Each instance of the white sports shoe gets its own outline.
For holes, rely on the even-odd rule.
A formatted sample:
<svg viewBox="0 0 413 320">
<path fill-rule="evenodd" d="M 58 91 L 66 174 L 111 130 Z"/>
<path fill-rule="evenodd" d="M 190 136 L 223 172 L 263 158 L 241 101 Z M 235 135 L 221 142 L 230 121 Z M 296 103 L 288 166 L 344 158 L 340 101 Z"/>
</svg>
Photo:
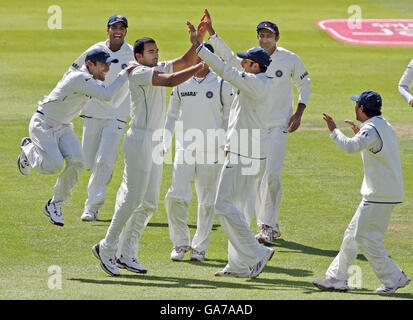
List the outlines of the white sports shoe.
<svg viewBox="0 0 413 320">
<path fill-rule="evenodd" d="M 116 265 L 115 260 L 114 258 L 105 257 L 101 252 L 100 249 L 100 244 L 98 243 L 92 247 L 92 251 L 95 257 L 100 260 L 101 264 L 100 264 L 102 269 L 107 273 L 112 276 L 119 276 L 120 274 L 119 270 Z"/>
<path fill-rule="evenodd" d="M 268 261 L 271 260 L 272 257 L 275 251 L 275 250 L 271 248 L 267 248 L 268 251 L 260 261 L 254 265 L 250 273 L 249 277 L 252 278 L 256 278 L 263 270 L 267 264 Z"/>
<path fill-rule="evenodd" d="M 244 278 L 249 278 L 250 273 L 248 272 L 236 272 L 228 271 L 227 266 L 223 269 L 224 270 L 219 271 L 214 274 L 217 277 L 227 277 Z"/>
<path fill-rule="evenodd" d="M 181 246 L 173 249 L 171 253 L 171 260 L 174 261 L 182 261 L 186 252 L 189 251 L 190 247 L 188 246 Z"/>
<path fill-rule="evenodd" d="M 98 211 L 94 211 L 85 209 L 85 210 L 82 215 L 81 218 L 82 221 L 96 221 L 98 218 Z"/>
<path fill-rule="evenodd" d="M 408 285 L 410 282 L 411 281 L 403 271 L 400 278 L 395 286 L 391 288 L 387 287 L 383 285 L 375 291 L 378 293 L 381 294 L 391 294 L 395 292 L 400 288 L 402 288 Z"/>
<path fill-rule="evenodd" d="M 279 231 L 278 223 L 275 228 L 270 227 L 272 226 L 261 224 L 258 226 L 258 232 L 255 236 L 255 237 L 259 242 L 264 244 L 271 245 L 275 239 L 281 236 L 280 229 Z"/>
<path fill-rule="evenodd" d="M 21 152 L 19 156 L 18 157 L 17 162 L 18 168 L 21 173 L 21 174 L 26 175 L 30 174 L 31 168 L 31 167 L 28 161 L 27 157 L 23 151 L 22 147 L 26 146 L 27 145 L 32 142 L 30 138 L 26 137 L 22 139 L 20 144 Z"/>
<path fill-rule="evenodd" d="M 199 251 L 192 249 L 191 251 L 190 260 L 193 261 L 204 261 L 205 259 L 205 251 Z"/>
<path fill-rule="evenodd" d="M 44 213 L 50 218 L 50 222 L 53 224 L 60 226 L 64 226 L 64 220 L 62 216 L 61 207 L 63 203 L 63 201 L 61 201 L 51 202 L 52 199 L 50 199 L 45 206 L 43 210 Z"/>
<path fill-rule="evenodd" d="M 124 258 L 121 254 L 120 258 L 117 258 L 116 261 L 116 265 L 118 268 L 125 269 L 132 272 L 137 273 L 143 273 L 141 274 L 147 273 L 147 269 L 142 266 L 138 261 L 138 260 L 134 258 L 128 259 Z"/>
<path fill-rule="evenodd" d="M 314 285 L 319 289 L 322 291 L 330 291 L 343 292 L 347 292 L 348 288 L 347 281 L 343 280 L 339 280 L 332 278 L 325 277 L 327 278 L 320 279 L 316 279 L 313 281 L 313 285 Z"/>
</svg>

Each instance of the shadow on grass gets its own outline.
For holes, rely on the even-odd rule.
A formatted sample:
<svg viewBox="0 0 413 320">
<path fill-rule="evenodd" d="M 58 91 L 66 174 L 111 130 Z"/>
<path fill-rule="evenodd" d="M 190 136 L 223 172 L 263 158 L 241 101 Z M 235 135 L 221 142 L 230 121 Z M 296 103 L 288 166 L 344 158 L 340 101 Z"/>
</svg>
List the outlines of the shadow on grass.
<svg viewBox="0 0 413 320">
<path fill-rule="evenodd" d="M 272 266 L 268 265 L 265 269 L 265 272 L 277 274 L 285 274 L 291 276 L 299 277 L 303 277 L 312 276 L 313 272 L 308 270 L 302 269 L 291 269 L 279 267 Z M 211 267 L 216 268 L 218 269 L 223 268 L 226 266 L 227 262 L 226 260 L 218 259 L 205 259 L 202 263 L 194 261 L 186 260 L 177 263 L 183 263 L 192 264 L 201 267 Z M 215 262 L 217 263 L 212 263 Z"/>
<path fill-rule="evenodd" d="M 386 298 L 408 299 L 413 299 L 413 294 L 409 293 L 396 293 L 398 292 L 388 295 L 381 295 L 372 290 L 370 290 L 361 288 L 359 289 L 350 289 L 345 293 L 338 293 L 344 297 L 346 296 L 346 294 L 358 295 L 373 296 L 377 297 L 377 299 Z M 328 294 L 332 294 L 330 293 L 336 294 L 338 292 L 322 291 L 314 287 L 312 287 L 311 290 L 305 291 L 302 292 L 305 294 L 315 294 L 313 293 L 319 294 L 320 292 L 324 292 Z"/>
<path fill-rule="evenodd" d="M 297 252 L 297 251 L 302 253 L 321 256 L 326 256 L 334 258 L 338 253 L 338 251 L 334 250 L 326 250 L 308 246 L 295 242 L 291 241 L 287 241 L 283 239 L 277 239 L 274 244 L 269 247 L 277 247 L 284 248 L 292 250 L 295 250 L 292 252 Z M 357 259 L 363 261 L 367 261 L 367 259 L 361 254 L 357 255 Z"/>
<path fill-rule="evenodd" d="M 150 223 L 152 222 L 148 223 L 147 227 L 158 227 L 169 228 L 168 223 Z M 220 224 L 213 224 L 212 229 L 212 231 L 216 231 L 219 226 L 220 228 Z M 195 225 L 188 224 L 188 228 L 192 229 L 196 229 L 198 227 Z"/>
<path fill-rule="evenodd" d="M 166 288 L 178 288 L 201 289 L 216 289 L 220 288 L 237 289 L 275 290 L 277 290 L 281 287 L 287 287 L 295 289 L 310 289 L 312 285 L 310 282 L 298 281 L 280 280 L 257 278 L 255 279 L 231 278 L 234 282 L 228 282 L 223 279 L 230 279 L 228 278 L 217 277 L 216 280 L 207 280 L 172 277 L 165 277 L 145 275 L 123 275 L 120 277 L 113 278 L 113 277 L 101 280 L 81 278 L 71 278 L 70 281 L 75 281 L 88 284 L 100 285 L 133 286 L 153 287 Z"/>
</svg>

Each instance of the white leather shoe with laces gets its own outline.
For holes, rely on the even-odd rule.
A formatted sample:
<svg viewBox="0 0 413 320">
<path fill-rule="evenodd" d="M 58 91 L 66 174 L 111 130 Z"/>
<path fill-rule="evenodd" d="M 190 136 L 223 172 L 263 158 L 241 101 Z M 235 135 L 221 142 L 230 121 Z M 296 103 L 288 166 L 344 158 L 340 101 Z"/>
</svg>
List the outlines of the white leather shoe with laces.
<svg viewBox="0 0 413 320">
<path fill-rule="evenodd" d="M 397 290 L 406 286 L 410 283 L 411 280 L 408 278 L 406 274 L 402 271 L 400 279 L 398 281 L 394 287 L 387 287 L 384 285 L 383 285 L 375 291 L 380 294 L 391 294 L 396 292 Z"/>
<path fill-rule="evenodd" d="M 98 211 L 86 210 L 86 208 L 81 217 L 82 222 L 83 221 L 96 221 L 98 218 Z"/>
<path fill-rule="evenodd" d="M 147 269 L 142 266 L 138 261 L 136 258 L 132 258 L 128 259 L 124 257 L 121 254 L 120 258 L 117 258 L 116 260 L 116 264 L 118 268 L 125 269 L 132 272 L 136 273 L 140 273 L 142 274 L 147 273 Z"/>
<path fill-rule="evenodd" d="M 100 244 L 98 243 L 92 247 L 92 251 L 95 257 L 101 262 L 100 265 L 103 270 L 107 273 L 112 276 L 119 276 L 120 274 L 118 267 L 116 266 L 115 259 L 114 257 L 108 257 L 103 254 L 100 249 Z"/>
<path fill-rule="evenodd" d="M 22 148 L 32 142 L 30 138 L 26 137 L 22 139 L 20 144 L 21 152 L 19 156 L 18 157 L 17 162 L 18 168 L 21 173 L 21 174 L 26 175 L 30 174 L 31 170 L 31 167 L 28 161 L 27 157 L 24 152 Z"/>
<path fill-rule="evenodd" d="M 51 223 L 60 226 L 64 226 L 64 220 L 62 216 L 61 207 L 64 201 L 60 201 L 52 202 L 52 199 L 50 199 L 45 206 L 43 210 L 43 211 L 49 218 Z"/>
<path fill-rule="evenodd" d="M 348 288 L 347 281 L 343 280 L 339 280 L 331 278 L 327 278 L 320 279 L 316 279 L 313 281 L 313 285 L 314 285 L 319 289 L 323 291 L 328 291 L 347 292 Z"/>
<path fill-rule="evenodd" d="M 181 246 L 173 249 L 171 253 L 171 260 L 174 261 L 182 261 L 184 257 L 186 252 L 189 251 L 190 247 L 188 246 Z"/>
<path fill-rule="evenodd" d="M 205 259 L 205 251 L 199 251 L 192 249 L 191 251 L 190 260 L 193 261 L 204 261 Z"/>
</svg>

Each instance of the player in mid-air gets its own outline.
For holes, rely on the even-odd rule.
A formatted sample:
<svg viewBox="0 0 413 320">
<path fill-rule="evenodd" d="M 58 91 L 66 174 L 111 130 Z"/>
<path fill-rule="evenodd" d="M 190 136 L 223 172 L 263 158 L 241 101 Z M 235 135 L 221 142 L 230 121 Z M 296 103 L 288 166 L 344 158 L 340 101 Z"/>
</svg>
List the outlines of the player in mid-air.
<svg viewBox="0 0 413 320">
<path fill-rule="evenodd" d="M 400 93 L 410 106 L 413 107 L 413 96 L 411 92 L 410 91 L 410 87 L 412 87 L 413 85 L 413 60 L 411 60 L 406 69 L 399 82 L 398 88 Z"/>
<path fill-rule="evenodd" d="M 223 148 L 221 148 L 225 142 L 225 132 L 227 128 L 229 111 L 233 98 L 233 92 L 230 84 L 222 79 L 214 72 L 207 68 L 173 89 L 170 99 L 164 133 L 165 151 L 169 150 L 177 123 L 180 132 L 175 135 L 175 155 L 172 176 L 172 183 L 165 197 L 165 207 L 168 217 L 168 225 L 173 248 L 171 255 L 172 261 L 181 261 L 187 251 L 191 249 L 190 260 L 195 261 L 203 261 L 210 241 L 211 231 L 215 215 L 214 204 L 218 181 L 223 161 Z M 187 225 L 188 213 L 188 206 L 192 198 L 192 191 L 191 182 L 194 177 L 198 203 L 197 229 L 190 245 L 190 233 Z M 204 45 L 213 53 L 213 47 L 208 43 Z M 199 57 L 197 62 L 202 61 Z"/>
<path fill-rule="evenodd" d="M 121 71 L 111 85 L 105 88 L 99 81 L 104 81 L 111 64 L 119 61 L 100 49 L 96 49 L 88 52 L 85 59 L 85 65 L 79 69 L 70 69 L 58 83 L 56 87 L 38 105 L 38 109 L 32 117 L 29 126 L 29 137 L 23 138 L 21 142 L 21 153 L 18 158 L 18 168 L 22 174 L 29 174 L 32 167 L 40 173 L 49 174 L 55 174 L 60 172 L 66 162 L 63 172 L 58 177 L 54 190 L 54 195 L 46 204 L 43 211 L 50 218 L 50 222 L 59 226 L 64 226 L 64 221 L 61 209 L 63 202 L 69 198 L 73 188 L 76 184 L 83 169 L 83 152 L 78 138 L 73 130 L 72 120 L 92 97 L 100 100 L 109 101 L 113 98 L 117 91 L 128 80 L 128 73 L 134 69 L 136 65 L 128 67 Z"/>
<path fill-rule="evenodd" d="M 271 93 L 274 79 L 267 76 L 265 72 L 271 60 L 267 52 L 261 48 L 253 48 L 245 52 L 238 52 L 237 55 L 244 60 L 233 66 L 224 59 L 235 54 L 222 42 L 221 46 L 214 48 L 222 60 L 207 49 L 197 38 L 201 35 L 202 40 L 206 30 L 211 36 L 215 35 L 210 16 L 208 13 L 198 28 L 198 33 L 191 24 L 191 40 L 197 47 L 197 55 L 209 65 L 211 69 L 237 89 L 230 112 L 227 134 L 226 157 L 220 176 L 215 203 L 216 214 L 228 238 L 228 262 L 224 269 L 216 272 L 215 276 L 243 277 L 256 278 L 263 270 L 274 253 L 273 249 L 265 247 L 257 241 L 250 229 L 250 225 L 253 211 L 247 208 L 256 194 L 261 175 L 265 167 L 266 153 L 266 141 L 268 137 L 266 127 L 268 114 L 272 99 Z"/>
<path fill-rule="evenodd" d="M 404 191 L 399 149 L 396 135 L 391 125 L 381 114 L 382 99 L 378 93 L 370 90 L 365 90 L 359 95 L 350 98 L 356 102 L 355 111 L 357 120 L 363 123 L 359 128 L 354 122 L 346 120 L 356 135 L 351 138 L 345 136 L 337 127 L 331 116 L 324 114 L 324 118 L 331 133 L 331 138 L 337 145 L 348 153 L 360 152 L 364 167 L 364 178 L 361 190 L 362 200 L 353 218 L 345 231 L 340 251 L 329 267 L 324 278 L 314 280 L 313 284 L 321 290 L 330 291 L 348 291 L 347 281 L 349 270 L 360 250 L 367 259 L 382 284 L 376 291 L 380 294 L 390 294 L 409 284 L 410 280 L 405 274 L 389 256 L 385 249 L 382 241 L 387 231 L 393 209 L 397 204 L 402 202 Z"/>
<path fill-rule="evenodd" d="M 130 111 L 130 96 L 128 82 L 126 82 L 118 89 L 114 98 L 110 101 L 104 101 L 94 98 L 90 99 L 81 112 L 80 116 L 84 118 L 82 141 L 82 146 L 84 157 L 84 166 L 86 170 L 92 170 L 88 185 L 88 197 L 85 204 L 83 213 L 81 217 L 82 221 L 93 221 L 98 219 L 98 210 L 101 209 L 106 198 L 106 187 L 111 179 L 114 166 L 117 158 L 119 146 L 122 136 Z M 112 66 L 105 76 L 104 86 L 114 82 L 118 73 L 129 64 L 129 62 L 134 60 L 133 47 L 124 40 L 127 33 L 128 23 L 126 17 L 119 15 L 113 15 L 108 19 L 107 26 L 108 39 L 92 46 L 88 49 L 77 59 L 73 65 L 74 68 L 81 68 L 84 64 L 85 57 L 89 51 L 96 49 L 101 49 L 107 52 L 114 58 L 120 62 Z"/>
<path fill-rule="evenodd" d="M 157 210 L 162 177 L 163 161 L 163 147 L 159 151 L 157 148 L 162 142 L 157 141 L 153 134 L 159 131 L 163 131 L 166 105 L 166 87 L 173 87 L 187 80 L 205 67 L 205 63 L 194 64 L 196 60 L 195 48 L 193 44 L 184 55 L 171 61 L 158 62 L 159 52 L 156 42 L 150 38 L 145 37 L 137 40 L 134 45 L 134 53 L 138 66 L 130 76 L 129 85 L 131 96 L 131 117 L 130 126 L 124 138 L 123 147 L 125 162 L 123 180 L 117 193 L 114 214 L 104 239 L 93 247 L 93 253 L 100 260 L 102 269 L 112 276 L 120 276 L 119 267 L 135 273 L 146 273 L 147 269 L 139 263 L 138 258 L 139 241 L 142 233 L 153 214 Z"/>
</svg>

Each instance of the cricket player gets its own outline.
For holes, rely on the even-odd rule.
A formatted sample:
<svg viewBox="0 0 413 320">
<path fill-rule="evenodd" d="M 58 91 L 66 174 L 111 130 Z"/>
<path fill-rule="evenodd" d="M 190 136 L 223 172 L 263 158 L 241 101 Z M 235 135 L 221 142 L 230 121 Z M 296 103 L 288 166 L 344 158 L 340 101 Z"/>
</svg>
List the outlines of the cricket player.
<svg viewBox="0 0 413 320">
<path fill-rule="evenodd" d="M 170 236 L 173 246 L 170 258 L 174 261 L 182 261 L 186 252 L 191 249 L 190 260 L 195 261 L 203 261 L 209 244 L 211 231 L 215 216 L 214 203 L 219 176 L 224 158 L 223 149 L 225 142 L 225 132 L 227 128 L 229 111 L 233 98 L 232 86 L 208 68 L 198 73 L 190 79 L 174 88 L 170 98 L 164 135 L 165 145 L 165 151 L 169 150 L 177 123 L 179 128 L 176 134 L 175 155 L 172 176 L 172 184 L 165 197 L 165 208 L 168 215 L 168 221 Z M 190 233 L 187 225 L 188 215 L 188 206 L 192 198 L 192 191 L 191 182 L 194 176 L 198 202 L 197 229 L 190 246 Z M 214 53 L 213 47 L 205 42 L 207 49 Z M 201 62 L 200 57 L 196 62 Z"/>
<path fill-rule="evenodd" d="M 270 131 L 270 135 L 267 158 L 266 167 L 261 184 L 256 208 L 258 229 L 256 237 L 261 243 L 271 244 L 274 239 L 281 236 L 278 221 L 282 190 L 282 166 L 285 158 L 288 135 L 299 128 L 302 116 L 308 102 L 311 92 L 311 82 L 306 68 L 298 55 L 284 48 L 277 46 L 280 37 L 279 30 L 276 24 L 270 21 L 263 21 L 257 25 L 257 37 L 260 47 L 266 50 L 272 60 L 265 74 L 275 79 L 273 91 L 274 98 L 269 117 L 268 127 Z M 297 109 L 293 114 L 293 84 L 294 82 L 299 94 Z"/>
<path fill-rule="evenodd" d="M 339 253 L 328 268 L 324 279 L 317 279 L 312 282 L 321 290 L 338 291 L 347 291 L 348 271 L 360 250 L 368 260 L 372 267 L 382 286 L 376 290 L 379 294 L 390 294 L 409 284 L 410 280 L 389 256 L 385 249 L 382 241 L 387 231 L 392 212 L 396 204 L 402 203 L 404 191 L 399 149 L 396 135 L 391 125 L 381 115 L 382 100 L 379 94 L 370 90 L 366 90 L 357 96 L 352 96 L 351 100 L 356 101 L 355 111 L 356 117 L 362 124 L 360 128 L 352 121 L 346 120 L 356 135 L 351 138 L 345 136 L 336 126 L 332 118 L 324 113 L 324 118 L 331 133 L 331 138 L 337 145 L 348 153 L 360 152 L 364 167 L 364 178 L 361 189 L 362 200 L 352 220 L 346 229 Z"/>
<path fill-rule="evenodd" d="M 139 67 L 130 75 L 129 85 L 131 96 L 131 117 L 130 126 L 124 138 L 123 147 L 125 162 L 123 180 L 117 194 L 114 214 L 104 239 L 93 247 L 93 254 L 100 260 L 102 269 L 110 275 L 115 276 L 120 276 L 119 268 L 123 268 L 129 271 L 137 273 L 145 273 L 148 271 L 138 261 L 139 240 L 142 233 L 153 214 L 157 209 L 162 176 L 163 160 L 163 145 L 162 140 L 156 141 L 156 134 L 163 131 L 166 105 L 166 86 L 173 87 L 187 80 L 205 67 L 205 63 L 200 63 L 193 66 L 196 60 L 195 46 L 193 46 L 182 56 L 174 60 L 158 62 L 159 52 L 156 42 L 150 38 L 145 37 L 137 40 L 134 45 L 134 54 Z"/>
<path fill-rule="evenodd" d="M 413 96 L 411 92 L 410 93 L 410 89 L 413 85 L 413 60 L 411 60 L 399 82 L 398 89 L 403 98 L 404 98 L 411 107 L 413 107 Z"/>
<path fill-rule="evenodd" d="M 227 156 L 221 172 L 215 204 L 216 214 L 228 238 L 228 263 L 224 269 L 215 273 L 215 276 L 243 277 L 256 278 L 263 270 L 274 254 L 274 250 L 261 245 L 255 238 L 250 229 L 250 225 L 252 217 L 251 210 L 247 208 L 250 197 L 254 197 L 265 165 L 266 155 L 266 143 L 267 137 L 266 124 L 272 97 L 271 92 L 274 79 L 267 76 L 265 72 L 271 60 L 266 51 L 261 48 L 253 48 L 245 52 L 237 52 L 238 56 L 243 59 L 237 68 L 230 65 L 212 53 L 202 44 L 197 40 L 196 35 L 202 34 L 202 40 L 206 29 L 210 35 L 215 34 L 210 18 L 207 22 L 201 22 L 197 33 L 192 25 L 191 40 L 197 47 L 198 56 L 209 65 L 212 70 L 238 90 L 230 111 L 225 151 Z M 218 48 L 214 48 L 221 57 L 233 56 L 232 51 L 223 55 L 223 50 L 231 51 L 224 43 Z"/>
<path fill-rule="evenodd" d="M 55 185 L 53 198 L 48 201 L 43 210 L 53 224 L 60 226 L 65 225 L 61 210 L 62 203 L 70 197 L 72 189 L 76 184 L 83 168 L 83 155 L 80 143 L 73 129 L 72 120 L 89 100 L 95 98 L 109 102 L 128 79 L 128 73 L 134 69 L 136 65 L 128 67 L 121 71 L 111 85 L 106 87 L 100 84 L 109 70 L 111 63 L 117 63 L 118 59 L 112 58 L 107 52 L 97 49 L 88 52 L 85 59 L 85 64 L 82 68 L 69 70 L 59 82 L 52 92 L 39 103 L 37 110 L 31 119 L 29 127 L 30 138 L 23 138 L 21 142 L 21 153 L 18 158 L 18 168 L 22 174 L 29 174 L 31 167 L 43 174 L 55 174 L 60 172 L 63 167 L 65 159 L 66 164 L 64 170 L 59 176 Z"/>
<path fill-rule="evenodd" d="M 84 120 L 82 140 L 82 146 L 84 157 L 84 166 L 86 170 L 92 170 L 88 185 L 88 197 L 85 203 L 84 211 L 81 217 L 81 221 L 94 221 L 98 219 L 98 210 L 101 209 L 106 198 L 106 187 L 111 179 L 114 166 L 117 158 L 120 141 L 130 113 L 130 96 L 128 82 L 126 82 L 118 90 L 114 98 L 110 101 L 105 102 L 94 98 L 90 99 L 81 112 L 81 116 Z M 127 33 L 128 23 L 126 17 L 119 15 L 113 15 L 108 19 L 107 26 L 108 39 L 92 46 L 88 49 L 77 59 L 73 65 L 74 68 L 79 68 L 83 66 L 85 57 L 90 50 L 101 49 L 107 52 L 114 58 L 120 61 L 117 64 L 112 66 L 107 74 L 103 83 L 106 86 L 114 81 L 118 73 L 128 65 L 130 61 L 134 61 L 133 47 L 124 40 Z"/>
</svg>

